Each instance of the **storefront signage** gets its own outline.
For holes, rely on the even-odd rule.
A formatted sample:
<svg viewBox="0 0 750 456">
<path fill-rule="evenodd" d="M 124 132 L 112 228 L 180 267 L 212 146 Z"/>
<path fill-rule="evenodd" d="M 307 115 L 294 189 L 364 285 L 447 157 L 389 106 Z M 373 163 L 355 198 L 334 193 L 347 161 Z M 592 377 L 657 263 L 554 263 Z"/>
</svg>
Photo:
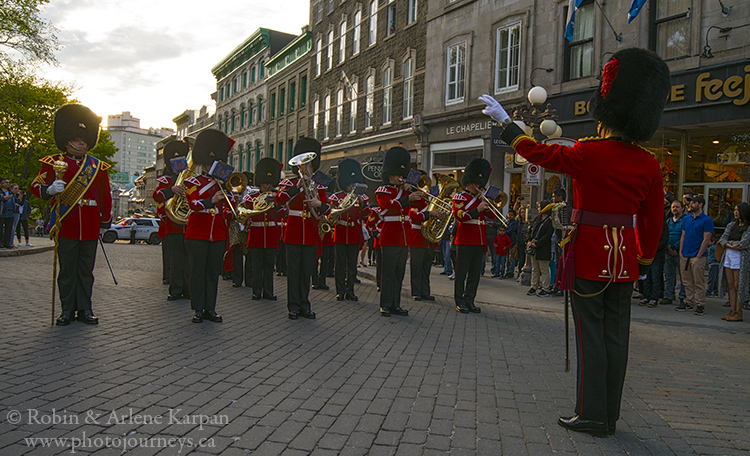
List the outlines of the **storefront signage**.
<svg viewBox="0 0 750 456">
<path fill-rule="evenodd" d="M 481 121 L 457 125 L 450 125 L 445 128 L 445 132 L 446 136 L 449 136 L 458 134 L 462 134 L 481 131 L 488 130 L 493 126 L 497 125 L 495 121 L 491 120 Z"/>
<path fill-rule="evenodd" d="M 376 182 L 380 182 L 382 179 L 381 174 L 383 163 L 381 162 L 370 162 L 362 165 L 362 172 L 365 178 L 371 181 Z"/>
</svg>

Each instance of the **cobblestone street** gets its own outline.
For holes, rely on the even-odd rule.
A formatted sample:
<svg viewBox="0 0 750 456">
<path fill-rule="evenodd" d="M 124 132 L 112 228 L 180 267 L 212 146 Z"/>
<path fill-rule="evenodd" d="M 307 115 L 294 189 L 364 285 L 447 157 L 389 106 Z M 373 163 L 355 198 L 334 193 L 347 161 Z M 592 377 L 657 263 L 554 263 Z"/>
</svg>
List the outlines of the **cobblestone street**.
<svg viewBox="0 0 750 456">
<path fill-rule="evenodd" d="M 317 320 L 287 320 L 285 278 L 275 278 L 277 301 L 252 301 L 250 288 L 232 288 L 230 281 L 220 281 L 217 309 L 225 322 L 193 324 L 188 300 L 166 302 L 167 287 L 161 284 L 161 247 L 117 242 L 105 245 L 119 284 L 114 286 L 102 252 L 98 251 L 93 308 L 101 323 L 92 327 L 76 322 L 67 327 L 50 327 L 52 252 L 0 258 L 0 287 L 6 320 L 0 332 L 0 454 L 67 454 L 74 452 L 105 454 L 173 454 L 456 455 L 629 454 L 633 455 L 750 454 L 750 387 L 750 322 L 726 323 L 718 318 L 726 313 L 718 299 L 709 299 L 705 317 L 674 312 L 671 307 L 633 307 L 630 356 L 622 412 L 616 435 L 605 439 L 569 432 L 555 424 L 560 415 L 572 415 L 575 398 L 575 346 L 571 337 L 571 372 L 565 372 L 564 309 L 559 298 L 530 298 L 516 281 L 482 278 L 479 286 L 482 314 L 458 314 L 453 307 L 452 282 L 432 269 L 434 303 L 410 301 L 408 271 L 401 300 L 410 316 L 380 318 L 375 284 L 365 278 L 355 289 L 360 302 L 336 302 L 332 278 L 329 291 L 311 291 L 311 301 Z M 363 277 L 373 268 L 362 268 Z"/>
</svg>

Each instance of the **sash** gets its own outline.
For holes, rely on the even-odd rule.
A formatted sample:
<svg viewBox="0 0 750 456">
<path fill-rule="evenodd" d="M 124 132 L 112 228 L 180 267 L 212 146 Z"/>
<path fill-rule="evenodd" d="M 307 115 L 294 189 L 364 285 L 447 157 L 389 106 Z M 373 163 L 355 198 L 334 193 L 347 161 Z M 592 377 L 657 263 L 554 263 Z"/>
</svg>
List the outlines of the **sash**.
<svg viewBox="0 0 750 456">
<path fill-rule="evenodd" d="M 59 196 L 51 212 L 50 221 L 50 226 L 54 226 L 59 225 L 62 221 L 74 208 L 92 185 L 102 166 L 102 162 L 95 157 L 87 154 L 82 162 L 82 164 L 70 183 L 67 184 L 64 190 Z M 57 205 L 59 208 L 60 219 L 56 221 L 57 213 Z"/>
</svg>

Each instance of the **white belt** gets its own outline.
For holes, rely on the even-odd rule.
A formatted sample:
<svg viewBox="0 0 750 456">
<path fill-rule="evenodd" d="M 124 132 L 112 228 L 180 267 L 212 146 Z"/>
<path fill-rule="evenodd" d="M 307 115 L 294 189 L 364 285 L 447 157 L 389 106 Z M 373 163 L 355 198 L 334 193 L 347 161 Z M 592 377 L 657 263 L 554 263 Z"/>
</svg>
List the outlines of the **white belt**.
<svg viewBox="0 0 750 456">
<path fill-rule="evenodd" d="M 422 226 L 421 224 L 417 225 L 418 224 L 411 224 L 412 229 L 417 230 L 421 230 Z"/>
<path fill-rule="evenodd" d="M 307 211 L 289 210 L 288 213 L 290 216 L 294 216 L 306 218 L 308 218 L 312 215 Z"/>
<path fill-rule="evenodd" d="M 277 222 L 273 221 L 253 221 L 250 226 L 257 227 L 277 226 Z"/>
<path fill-rule="evenodd" d="M 400 222 L 406 220 L 406 217 L 404 216 L 386 216 L 381 219 L 385 222 Z"/>
<path fill-rule="evenodd" d="M 350 221 L 345 221 L 341 220 L 336 224 L 349 227 L 352 227 L 356 225 L 356 222 Z"/>
<path fill-rule="evenodd" d="M 80 199 L 77 203 L 77 205 L 82 206 L 97 206 L 97 202 L 96 200 L 88 199 Z"/>
<path fill-rule="evenodd" d="M 461 222 L 459 223 L 470 224 L 484 225 L 487 223 L 483 220 L 477 219 L 472 219 L 470 220 L 465 222 Z"/>
<path fill-rule="evenodd" d="M 217 213 L 217 209 L 215 208 L 209 208 L 211 209 L 206 209 L 195 211 L 194 212 L 211 214 L 212 215 L 216 215 Z"/>
</svg>

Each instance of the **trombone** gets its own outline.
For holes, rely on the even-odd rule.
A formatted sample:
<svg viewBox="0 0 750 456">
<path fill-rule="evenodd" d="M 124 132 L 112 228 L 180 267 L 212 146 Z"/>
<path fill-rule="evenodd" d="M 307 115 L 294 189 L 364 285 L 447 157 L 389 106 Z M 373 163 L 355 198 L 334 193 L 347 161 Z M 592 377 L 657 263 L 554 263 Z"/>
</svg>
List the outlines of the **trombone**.
<svg viewBox="0 0 750 456">
<path fill-rule="evenodd" d="M 488 208 L 503 225 L 507 228 L 509 222 L 506 217 L 502 214 L 501 210 L 507 203 L 508 199 L 507 194 L 503 192 L 499 192 L 498 196 L 493 199 L 488 198 L 486 194 L 487 194 L 489 190 L 482 187 L 479 190 L 479 198 L 488 204 Z"/>
</svg>

